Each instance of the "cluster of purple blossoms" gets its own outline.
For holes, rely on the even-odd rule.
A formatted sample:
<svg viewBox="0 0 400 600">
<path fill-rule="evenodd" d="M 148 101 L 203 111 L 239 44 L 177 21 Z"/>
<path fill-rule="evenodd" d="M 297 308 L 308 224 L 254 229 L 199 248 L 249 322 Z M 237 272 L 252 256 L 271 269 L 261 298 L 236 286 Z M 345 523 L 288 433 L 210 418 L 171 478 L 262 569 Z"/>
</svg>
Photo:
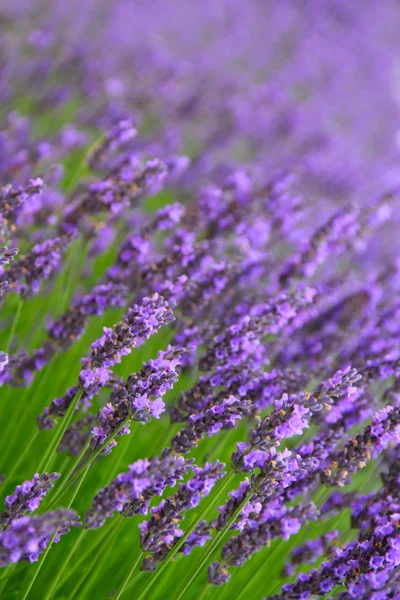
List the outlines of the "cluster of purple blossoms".
<svg viewBox="0 0 400 600">
<path fill-rule="evenodd" d="M 98 492 L 94 498 L 92 508 L 87 512 L 84 525 L 88 528 L 97 528 L 102 526 L 107 518 L 112 517 L 114 513 L 118 512 L 127 517 L 137 514 L 147 514 L 151 499 L 156 496 L 160 496 L 167 486 L 173 487 L 178 480 L 182 480 L 184 475 L 191 469 L 194 459 L 185 459 L 177 455 L 172 455 L 166 452 L 159 458 L 140 460 L 129 466 L 129 471 L 120 475 L 107 486 Z"/>
<path fill-rule="evenodd" d="M 55 399 L 38 419 L 39 428 L 45 429 L 55 425 L 51 415 L 63 417 L 80 389 L 82 399 L 86 404 L 107 385 L 113 385 L 113 376 L 110 367 L 120 362 L 122 356 L 130 354 L 133 348 L 142 344 L 163 326 L 175 319 L 165 300 L 156 293 L 151 298 L 144 298 L 141 304 L 134 304 L 129 308 L 122 321 L 118 323 L 112 328 L 104 328 L 104 335 L 91 344 L 91 353 L 88 357 L 81 360 L 82 367 L 79 376 L 78 385 L 69 389 L 63 397 Z"/>
<path fill-rule="evenodd" d="M 60 477 L 60 473 L 53 473 L 49 474 L 45 473 L 42 475 L 35 474 L 32 480 L 27 480 L 22 484 L 17 486 L 14 492 L 5 498 L 5 502 L 6 510 L 0 516 L 1 525 L 3 529 L 8 528 L 13 520 L 21 516 L 26 512 L 33 512 L 39 507 L 40 503 L 49 490 L 54 486 L 54 482 Z"/>
<path fill-rule="evenodd" d="M 6 270 L 1 267 L 2 271 L 0 275 L 0 286 L 3 290 L 6 284 L 9 291 L 14 290 L 23 298 L 27 297 L 38 292 L 43 281 L 49 278 L 52 273 L 57 269 L 71 241 L 71 236 L 65 236 L 53 239 L 35 245 L 27 255 L 21 257 L 17 260 Z"/>
<path fill-rule="evenodd" d="M 153 418 L 157 420 L 166 408 L 162 398 L 168 390 L 173 388 L 178 379 L 179 368 L 182 357 L 185 353 L 186 349 L 178 349 L 168 346 L 166 350 L 159 352 L 157 357 L 146 362 L 140 371 L 131 374 L 126 381 L 115 385 L 110 396 L 110 401 L 98 412 L 95 426 L 92 431 L 91 446 L 94 450 L 103 445 L 106 440 L 118 432 L 121 435 L 129 433 L 129 420 L 135 421 L 145 424 Z M 102 452 L 107 454 L 116 443 L 114 439 Z"/>
<path fill-rule="evenodd" d="M 43 514 L 39 516 L 22 516 L 13 520 L 7 530 L 0 533 L 0 565 L 4 566 L 21 561 L 36 562 L 41 554 L 45 549 L 54 534 L 53 543 L 57 543 L 63 535 L 69 532 L 72 527 L 77 527 L 81 525 L 79 517 L 75 511 L 59 509 L 53 512 Z"/>
<path fill-rule="evenodd" d="M 177 526 L 184 517 L 186 511 L 196 507 L 204 496 L 209 494 L 217 481 L 224 476 L 224 464 L 218 461 L 212 463 L 206 463 L 203 468 L 193 466 L 193 477 L 185 483 L 180 485 L 178 491 L 171 497 L 164 500 L 157 506 L 151 509 L 151 517 L 149 521 L 144 521 L 140 525 L 141 536 L 140 540 L 142 551 L 151 552 L 151 557 L 144 559 L 143 570 L 155 570 L 157 562 L 162 561 L 179 538 L 183 535 L 183 531 Z"/>
</svg>

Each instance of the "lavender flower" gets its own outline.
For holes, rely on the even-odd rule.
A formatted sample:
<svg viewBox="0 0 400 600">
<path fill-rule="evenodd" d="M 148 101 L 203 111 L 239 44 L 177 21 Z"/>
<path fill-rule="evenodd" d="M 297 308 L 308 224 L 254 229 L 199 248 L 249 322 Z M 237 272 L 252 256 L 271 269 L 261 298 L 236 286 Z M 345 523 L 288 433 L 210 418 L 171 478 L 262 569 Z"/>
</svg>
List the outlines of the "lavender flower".
<svg viewBox="0 0 400 600">
<path fill-rule="evenodd" d="M 312 540 L 307 541 L 303 544 L 295 548 L 291 553 L 289 561 L 285 563 L 284 570 L 283 568 L 282 576 L 286 577 L 294 574 L 296 567 L 297 567 L 303 564 L 312 564 L 321 556 L 327 555 L 329 558 L 329 553 L 332 548 L 332 542 L 338 539 L 339 531 L 332 531 Z"/>
<path fill-rule="evenodd" d="M 0 250 L 0 266 L 4 266 L 12 262 L 19 251 L 18 248 L 16 248 L 8 249 L 7 246 L 3 246 Z"/>
<path fill-rule="evenodd" d="M 11 290 L 15 290 L 23 298 L 36 294 L 39 290 L 43 280 L 47 280 L 57 268 L 63 256 L 71 241 L 71 236 L 65 236 L 46 241 L 40 244 L 36 244 L 28 254 L 17 259 L 10 268 L 0 276 L 3 283 L 7 283 Z"/>
<path fill-rule="evenodd" d="M 313 570 L 309 573 L 300 575 L 296 583 L 283 585 L 283 594 L 271 596 L 269 600 L 275 600 L 304 597 L 311 595 L 317 595 L 322 596 L 331 591 L 335 585 L 345 583 L 351 591 L 348 597 L 360 597 L 366 591 L 365 584 L 369 579 L 370 582 L 387 581 L 390 570 L 400 565 L 398 513 L 390 514 L 381 517 L 379 525 L 375 530 L 371 537 L 362 542 L 350 543 L 342 549 L 338 549 L 334 557 L 329 561 L 323 564 L 320 570 Z M 378 585 L 372 584 L 371 588 L 379 589 Z M 370 576 L 364 578 L 363 573 Z M 362 585 L 357 584 L 358 579 Z"/>
<path fill-rule="evenodd" d="M 351 474 L 364 467 L 371 458 L 378 456 L 391 442 L 400 443 L 400 407 L 395 407 L 387 406 L 386 408 L 376 412 L 372 419 L 372 424 L 364 428 L 364 430 L 346 443 L 342 451 L 337 454 L 333 463 L 326 468 L 322 476 L 323 482 L 329 485 L 337 486 L 341 487 L 349 481 Z"/>
<path fill-rule="evenodd" d="M 241 400 L 231 395 L 224 399 L 215 403 L 204 411 L 190 417 L 188 427 L 182 429 L 172 440 L 171 444 L 173 449 L 178 452 L 187 453 L 193 449 L 205 435 L 211 436 L 219 433 L 222 428 L 230 429 L 234 427 L 237 421 L 241 419 L 252 411 L 254 405 L 248 400 Z"/>
<path fill-rule="evenodd" d="M 26 561 L 33 562 L 37 561 L 40 554 L 44 551 L 52 536 L 55 534 L 54 543 L 56 543 L 60 540 L 61 536 L 69 532 L 72 527 L 80 526 L 79 517 L 75 511 L 59 509 L 59 510 L 34 517 L 24 516 L 12 520 L 8 529 L 0 534 L 0 566 L 4 566 L 21 561 Z"/>
<path fill-rule="evenodd" d="M 13 494 L 6 497 L 5 502 L 6 510 L 1 514 L 0 518 L 3 529 L 9 527 L 12 522 L 26 512 L 34 512 L 39 506 L 42 500 L 55 483 L 52 483 L 60 477 L 60 473 L 53 473 L 49 474 L 45 473 L 42 475 L 35 474 L 32 480 L 25 481 L 23 484 L 17 486 Z"/>
<path fill-rule="evenodd" d="M 178 378 L 178 368 L 186 349 L 177 349 L 169 345 L 165 351 L 160 351 L 156 359 L 152 359 L 143 365 L 142 369 L 137 373 L 131 374 L 124 383 L 116 385 L 111 394 L 109 403 L 98 412 L 96 425 L 92 431 L 93 435 L 90 446 L 94 449 L 100 446 L 122 426 L 120 434 L 129 433 L 128 424 L 129 419 L 143 423 L 147 423 L 152 418 L 158 419 L 165 408 L 162 396 L 173 387 Z M 102 452 L 109 452 L 116 442 L 112 441 Z"/>
<path fill-rule="evenodd" d="M 313 504 L 303 506 L 299 505 L 295 507 L 282 509 L 281 514 L 267 518 L 255 519 L 254 525 L 244 528 L 238 536 L 233 536 L 224 546 L 222 552 L 223 563 L 214 562 L 210 566 L 208 572 L 208 581 L 216 585 L 221 585 L 227 582 L 230 576 L 227 566 L 242 566 L 255 552 L 259 551 L 270 544 L 271 540 L 280 537 L 285 540 L 299 531 L 304 524 L 312 520 L 316 520 L 318 516 L 318 512 Z"/>
<path fill-rule="evenodd" d="M 44 182 L 39 176 L 38 178 L 30 180 L 26 186 L 13 186 L 11 183 L 3 187 L 0 192 L 0 230 L 2 234 L 2 237 L 4 237 L 15 229 L 15 223 L 18 212 L 24 203 L 30 200 L 41 193 L 44 187 Z"/>
<path fill-rule="evenodd" d="M 157 506 L 151 509 L 152 516 L 149 521 L 145 521 L 140 525 L 141 535 L 140 541 L 142 550 L 153 553 L 150 558 L 144 559 L 143 570 L 154 570 L 156 562 L 162 561 L 176 541 L 184 533 L 176 526 L 184 517 L 185 512 L 197 506 L 203 497 L 208 495 L 217 481 L 224 475 L 224 464 L 216 461 L 210 464 L 206 463 L 203 468 L 193 467 L 193 477 L 186 483 L 180 485 L 178 491 L 171 497 L 164 500 Z"/>
<path fill-rule="evenodd" d="M 94 498 L 92 508 L 87 512 L 84 525 L 88 528 L 97 528 L 102 526 L 107 518 L 113 516 L 114 512 L 118 512 L 128 517 L 138 514 L 147 514 L 151 499 L 155 496 L 160 496 L 167 486 L 173 487 L 178 480 L 182 480 L 184 475 L 192 468 L 193 459 L 187 459 L 164 452 L 160 458 L 140 460 L 129 466 L 129 472 L 121 474 L 107 486 L 98 492 Z"/>
<path fill-rule="evenodd" d="M 315 294 L 314 290 L 308 289 L 303 292 L 290 296 L 283 294 L 262 305 L 254 307 L 254 314 L 245 316 L 237 324 L 229 326 L 223 334 L 216 336 L 212 346 L 200 360 L 200 367 L 206 371 L 216 364 L 235 364 L 247 358 L 255 358 L 262 351 L 261 338 L 269 334 L 275 334 L 296 315 L 296 309 L 312 301 Z"/>
<path fill-rule="evenodd" d="M 113 379 L 110 367 L 121 361 L 121 356 L 129 354 L 133 347 L 141 344 L 152 335 L 161 327 L 174 319 L 173 315 L 164 299 L 155 293 L 151 298 L 144 298 L 141 305 L 135 304 L 130 307 L 123 320 L 115 325 L 114 328 L 104 328 L 104 336 L 92 343 L 90 356 L 81 360 L 82 366 L 79 376 L 78 386 L 71 387 L 63 397 L 55 399 L 49 407 L 45 409 L 43 416 L 38 417 L 39 428 L 48 428 L 53 426 L 51 415 L 63 417 L 79 388 L 82 392 L 82 401 L 87 402 L 107 385 L 113 384 Z"/>
</svg>

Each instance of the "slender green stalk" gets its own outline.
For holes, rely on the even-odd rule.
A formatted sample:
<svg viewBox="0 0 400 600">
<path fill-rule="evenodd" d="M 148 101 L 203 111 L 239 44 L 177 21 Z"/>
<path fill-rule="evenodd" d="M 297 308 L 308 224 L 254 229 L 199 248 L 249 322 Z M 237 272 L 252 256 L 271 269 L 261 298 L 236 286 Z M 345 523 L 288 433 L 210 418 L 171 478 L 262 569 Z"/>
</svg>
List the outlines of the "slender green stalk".
<svg viewBox="0 0 400 600">
<path fill-rule="evenodd" d="M 82 564 L 85 564 L 92 557 L 94 552 L 96 548 L 102 547 L 105 540 L 109 538 L 110 534 L 112 535 L 112 528 L 108 528 L 107 526 L 104 526 L 105 531 L 101 537 L 99 542 L 88 549 L 80 554 L 73 563 L 69 565 L 69 568 L 65 580 L 60 585 L 64 585 L 66 581 L 73 577 Z M 84 575 L 79 581 L 79 586 L 75 586 L 75 591 L 78 589 L 86 577 L 88 572 L 85 571 Z M 75 597 L 75 594 L 72 594 L 71 597 Z M 86 529 L 87 533 L 90 531 Z"/>
<path fill-rule="evenodd" d="M 108 439 L 97 449 L 93 452 L 90 456 L 82 465 L 82 466 L 75 470 L 78 465 L 82 455 L 82 452 L 71 469 L 69 474 L 64 480 L 52 502 L 50 505 L 51 508 L 56 502 L 75 481 L 85 472 L 86 467 L 90 468 L 96 458 L 100 455 L 103 450 L 118 434 L 121 430 L 126 424 L 127 420 L 126 419 Z M 84 449 L 86 452 L 86 449 L 90 443 L 90 439 Z M 75 473 L 72 475 L 73 471 Z"/>
<path fill-rule="evenodd" d="M 82 239 L 75 255 L 73 253 L 70 257 L 66 267 L 66 275 L 64 285 L 64 292 L 60 302 L 62 309 L 62 313 L 67 309 L 70 302 L 73 289 L 78 280 L 90 246 L 91 241 L 90 239 L 86 241 Z M 76 255 L 78 255 L 78 260 L 75 260 Z"/>
<path fill-rule="evenodd" d="M 39 434 L 39 430 L 37 429 L 36 429 L 28 444 L 26 444 L 26 446 L 24 450 L 21 454 L 13 467 L 11 471 L 7 476 L 7 481 L 10 482 L 12 481 L 12 478 L 17 471 L 20 465 L 23 461 L 26 456 L 29 452 L 31 448 Z"/>
<path fill-rule="evenodd" d="M 11 416 L 12 421 L 15 426 L 13 433 L 13 437 L 16 441 L 19 439 L 21 431 L 28 420 L 24 417 L 27 410 L 27 405 L 26 400 L 32 393 L 30 387 L 27 387 L 18 401 L 18 406 L 16 411 Z M 45 371 L 41 373 L 38 382 L 37 380 L 36 390 L 29 400 L 29 407 L 33 407 L 35 410 L 35 402 L 37 398 L 42 392 L 44 386 L 52 371 L 51 369 L 59 355 L 55 354 L 46 367 Z M 9 443 L 6 451 L 1 453 L 3 460 L 2 465 L 7 464 L 10 453 L 11 455 L 16 447 Z"/>
<path fill-rule="evenodd" d="M 72 176 L 65 186 L 65 191 L 68 193 L 72 191 L 81 177 L 87 165 L 89 157 L 97 148 L 101 143 L 105 136 L 103 135 L 97 137 L 91 145 L 87 149 L 87 150 L 82 158 L 79 162 L 77 167 Z"/>
<path fill-rule="evenodd" d="M 63 478 L 62 482 L 51 502 L 48 508 L 52 508 L 55 504 L 60 496 L 65 492 L 71 478 L 74 473 L 79 465 L 82 459 L 86 453 L 90 445 L 90 441 L 89 439 L 76 459 L 67 474 Z"/>
<path fill-rule="evenodd" d="M 268 556 L 265 561 L 264 557 L 262 557 L 261 561 L 252 576 L 248 579 L 246 584 L 239 595 L 237 599 L 238 600 L 245 597 L 247 595 L 249 595 L 248 592 L 253 586 L 258 590 L 260 586 L 258 582 L 260 578 L 264 575 L 269 564 L 281 546 L 282 546 L 283 540 L 280 540 L 273 550 Z"/>
<path fill-rule="evenodd" d="M 66 569 L 70 567 L 70 562 L 78 547 L 86 535 L 88 530 L 83 529 L 80 533 L 72 547 L 61 568 L 57 573 L 52 585 L 51 586 L 42 600 L 49 600 L 54 592 L 56 591 L 58 584 L 62 577 Z"/>
<path fill-rule="evenodd" d="M 16 568 L 17 564 L 18 563 L 14 563 L 10 564 L 5 568 L 1 578 L 0 581 L 2 584 L 0 587 L 0 597 L 2 597 L 1 595 L 4 591 L 10 578 L 11 578 Z"/>
<path fill-rule="evenodd" d="M 145 597 L 148 591 L 166 568 L 171 561 L 200 522 L 204 518 L 214 502 L 219 498 L 231 482 L 232 478 L 236 475 L 232 470 L 225 476 L 222 487 L 219 490 L 215 497 L 210 498 L 203 510 L 193 522 L 182 537 L 178 541 L 156 571 L 153 573 L 143 588 L 135 598 L 135 600 L 140 600 Z M 126 577 L 127 581 L 130 577 Z"/>
<path fill-rule="evenodd" d="M 215 536 L 210 545 L 206 550 L 202 558 L 185 582 L 176 600 L 180 600 L 186 592 L 201 570 L 213 553 L 214 551 L 222 541 L 224 537 L 230 528 L 247 504 L 249 503 L 255 492 L 254 491 L 247 495 L 243 500 L 223 529 Z"/>
<path fill-rule="evenodd" d="M 145 553 L 141 552 L 140 552 L 137 557 L 132 566 L 128 572 L 127 576 L 124 579 L 117 591 L 114 597 L 113 596 L 114 600 L 119 600 L 124 592 L 130 579 L 131 579 L 137 567 L 143 558 Z"/>
<path fill-rule="evenodd" d="M 54 458 L 53 454 L 55 453 L 65 433 L 73 419 L 74 413 L 84 392 L 79 391 L 71 402 L 69 407 L 62 421 L 61 425 L 57 431 L 51 442 L 45 455 L 39 466 L 38 471 L 40 473 L 49 471 Z"/>
<path fill-rule="evenodd" d="M 204 600 L 204 598 L 206 598 L 209 592 L 210 594 L 211 590 L 211 587 L 209 583 L 208 582 L 205 586 L 203 591 L 197 599 L 198 600 Z"/>
<path fill-rule="evenodd" d="M 74 597 L 83 583 L 85 584 L 79 597 L 85 598 L 85 592 L 89 590 L 96 576 L 104 564 L 111 553 L 114 552 L 114 547 L 111 543 L 121 528 L 125 523 L 125 519 L 120 516 L 120 519 L 115 521 L 113 528 L 107 537 L 107 544 L 106 549 L 101 543 L 89 567 L 86 571 L 82 580 L 80 580 L 79 585 L 76 589 Z"/>
<path fill-rule="evenodd" d="M 14 317 L 6 349 L 6 353 L 8 354 L 10 349 L 11 344 L 19 321 L 22 310 L 23 305 L 23 301 L 19 297 L 18 299 L 18 306 L 16 311 Z"/>
</svg>

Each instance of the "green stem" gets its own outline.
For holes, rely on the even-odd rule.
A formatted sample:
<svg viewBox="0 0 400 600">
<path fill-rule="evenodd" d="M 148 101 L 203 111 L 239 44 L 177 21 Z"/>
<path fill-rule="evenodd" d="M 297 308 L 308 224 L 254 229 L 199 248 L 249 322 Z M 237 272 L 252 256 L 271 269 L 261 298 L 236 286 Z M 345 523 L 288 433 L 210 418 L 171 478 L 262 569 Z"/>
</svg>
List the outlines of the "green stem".
<svg viewBox="0 0 400 600">
<path fill-rule="evenodd" d="M 119 600 L 124 592 L 130 579 L 131 579 L 138 565 L 143 558 L 145 553 L 141 552 L 140 552 L 137 557 L 132 566 L 128 572 L 127 576 L 124 579 L 117 591 L 115 597 L 114 595 L 114 600 Z"/>
<path fill-rule="evenodd" d="M 85 168 L 89 158 L 93 151 L 99 146 L 105 136 L 101 135 L 88 147 L 86 152 L 80 161 L 75 171 L 69 181 L 65 186 L 66 193 L 70 193 L 74 189 L 82 174 Z"/>
<path fill-rule="evenodd" d="M 23 461 L 25 457 L 29 452 L 34 442 L 39 434 L 39 430 L 36 429 L 30 441 L 26 446 L 23 453 L 20 455 L 17 461 L 13 467 L 10 473 L 7 477 L 8 482 L 12 481 L 12 478 L 17 471 L 18 468 Z"/>
<path fill-rule="evenodd" d="M 72 577 L 73 577 L 82 564 L 86 563 L 92 556 L 95 548 L 99 548 L 103 546 L 104 541 L 109 537 L 111 529 L 106 526 L 105 525 L 103 534 L 98 543 L 94 545 L 94 548 L 90 547 L 87 551 L 81 554 L 73 564 L 71 564 L 66 577 L 62 585 Z M 83 576 L 79 581 L 79 586 L 76 586 L 74 591 L 78 589 L 86 577 L 86 570 Z M 71 598 L 75 598 L 75 594 L 71 594 Z"/>
<path fill-rule="evenodd" d="M 17 409 L 11 416 L 10 418 L 15 426 L 13 433 L 13 437 L 15 440 L 19 440 L 20 434 L 28 419 L 32 410 L 28 413 L 26 401 L 30 394 L 29 407 L 33 407 L 35 410 L 35 402 L 40 393 L 42 395 L 42 390 L 51 373 L 53 372 L 52 369 L 59 355 L 55 354 L 46 367 L 44 372 L 40 373 L 39 380 L 35 384 L 36 390 L 32 396 L 31 386 L 26 388 L 25 391 L 19 399 Z M 6 465 L 10 454 L 14 453 L 15 446 L 9 443 L 6 452 L 2 451 L 1 453 L 3 460 L 2 465 Z M 2 417 L 0 419 L 1 422 Z"/>
<path fill-rule="evenodd" d="M 57 449 L 66 431 L 73 419 L 74 413 L 83 394 L 80 390 L 71 401 L 67 411 L 62 421 L 61 427 L 56 431 L 56 434 L 53 438 L 44 457 L 39 466 L 38 471 L 40 473 L 45 472 L 50 469 L 52 463 L 54 458 L 53 454 Z"/>
<path fill-rule="evenodd" d="M 58 531 L 55 531 L 50 540 L 43 554 L 42 559 L 38 565 L 38 566 L 21 600 L 25 600 L 27 599 L 34 584 L 44 564 Z M 88 466 L 83 477 L 82 477 L 75 490 L 73 495 L 68 504 L 67 509 L 70 508 L 76 496 L 77 495 L 89 468 Z"/>
<path fill-rule="evenodd" d="M 77 538 L 68 555 L 63 564 L 62 568 L 58 571 L 55 579 L 52 585 L 42 600 L 48 600 L 52 595 L 54 591 L 56 591 L 58 584 L 64 573 L 66 569 L 70 566 L 70 562 L 72 557 L 85 536 L 86 536 L 88 530 L 83 529 L 80 534 Z"/>
<path fill-rule="evenodd" d="M 58 499 L 64 492 L 69 483 L 71 476 L 73 475 L 87 451 L 89 447 L 90 443 L 90 439 L 89 439 L 76 459 L 67 474 L 63 478 L 63 480 L 54 497 L 50 504 L 49 503 L 48 509 L 50 509 L 54 506 Z"/>
<path fill-rule="evenodd" d="M 69 475 L 64 480 L 55 497 L 50 505 L 51 508 L 55 503 L 65 492 L 80 475 L 85 471 L 86 467 L 90 468 L 94 461 L 101 453 L 104 449 L 118 434 L 126 424 L 127 420 L 124 420 L 112 435 L 95 451 L 91 455 L 83 464 L 81 467 L 76 470 L 72 477 L 71 476 L 73 472 L 76 468 L 81 458 L 82 453 L 71 469 Z M 88 446 L 90 443 L 90 439 L 84 449 L 85 451 Z"/>
<path fill-rule="evenodd" d="M 198 525 L 200 521 L 204 518 L 213 503 L 219 498 L 230 483 L 235 474 L 233 471 L 230 471 L 225 478 L 222 486 L 215 497 L 210 498 L 200 515 L 196 518 L 183 536 L 178 541 L 156 571 L 152 575 L 149 579 L 146 584 L 136 597 L 135 600 L 142 600 L 146 595 L 148 591 L 166 568 L 171 561 L 188 538 Z"/>
<path fill-rule="evenodd" d="M 15 570 L 18 563 L 12 563 L 7 566 L 4 571 L 0 580 L 1 583 L 2 581 L 2 584 L 0 588 L 0 597 L 2 597 L 1 595 L 4 591 L 10 578 L 12 577 L 14 570 Z"/>
<path fill-rule="evenodd" d="M 79 590 L 82 584 L 85 583 L 85 584 L 79 597 L 85 598 L 85 591 L 90 589 L 90 587 L 97 574 L 102 567 L 109 555 L 109 553 L 114 551 L 114 547 L 111 543 L 114 538 L 125 522 L 124 518 L 121 517 L 119 520 L 115 521 L 114 525 L 107 538 L 107 552 L 102 544 L 100 544 L 99 548 L 92 561 L 83 578 L 80 579 L 79 584 L 75 589 L 72 597 L 76 598 Z M 90 597 L 89 594 L 86 598 Z"/>
<path fill-rule="evenodd" d="M 20 297 L 19 299 L 18 306 L 15 314 L 14 317 L 9 337 L 6 349 L 6 353 L 8 354 L 10 349 L 10 347 L 16 328 L 18 324 L 22 309 L 23 303 L 23 299 L 22 301 Z"/>
<path fill-rule="evenodd" d="M 214 551 L 222 541 L 224 537 L 230 528 L 247 504 L 249 503 L 255 492 L 253 490 L 249 495 L 245 497 L 225 526 L 215 537 L 205 552 L 203 557 L 189 576 L 183 586 L 176 600 L 180 600 L 186 592 L 201 570 L 213 553 Z"/>
<path fill-rule="evenodd" d="M 210 589 L 211 587 L 209 583 L 207 583 L 203 591 L 197 599 L 198 600 L 203 600 L 211 590 Z"/>
<path fill-rule="evenodd" d="M 238 600 L 246 595 L 246 590 L 250 590 L 252 587 L 256 587 L 257 580 L 259 580 L 260 576 L 264 576 L 264 574 L 268 565 L 276 553 L 282 545 L 283 541 L 284 540 L 280 540 L 279 542 L 273 550 L 269 555 L 266 560 L 262 556 L 262 559 L 252 576 L 248 580 L 246 584 L 239 595 L 237 599 Z M 256 589 L 260 589 L 259 583 Z"/>
</svg>

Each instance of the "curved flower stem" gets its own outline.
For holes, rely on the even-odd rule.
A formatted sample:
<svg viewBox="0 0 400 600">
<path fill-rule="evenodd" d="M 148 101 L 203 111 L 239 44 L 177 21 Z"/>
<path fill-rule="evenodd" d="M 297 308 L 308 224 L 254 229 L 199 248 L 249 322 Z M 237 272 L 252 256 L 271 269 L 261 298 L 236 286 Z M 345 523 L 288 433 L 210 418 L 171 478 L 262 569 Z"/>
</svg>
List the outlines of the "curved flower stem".
<svg viewBox="0 0 400 600">
<path fill-rule="evenodd" d="M 99 456 L 104 449 L 119 433 L 126 424 L 128 419 L 125 419 L 115 431 L 99 448 L 95 450 L 81 466 L 76 470 L 77 467 L 80 461 L 90 444 L 90 439 L 87 443 L 72 467 L 69 473 L 60 487 L 49 508 L 54 506 L 55 502 L 60 498 L 75 480 L 79 479 L 83 472 L 85 472 L 86 467 L 90 468 L 95 459 Z"/>
<path fill-rule="evenodd" d="M 37 428 L 34 433 L 34 434 L 29 442 L 26 446 L 24 450 L 19 457 L 17 461 L 13 467 L 11 471 L 7 476 L 7 480 L 9 483 L 16 472 L 17 472 L 18 468 L 23 461 L 26 456 L 29 452 L 36 439 L 39 434 L 39 430 Z"/>
<path fill-rule="evenodd" d="M 20 600 L 26 600 L 28 597 L 37 577 L 41 570 L 51 548 L 58 531 L 55 531 L 50 540 L 43 554 L 42 559 L 39 564 L 24 594 Z M 77 486 L 68 504 L 67 509 L 70 508 L 83 482 L 84 478 L 87 473 L 89 469 L 89 464 L 84 474 Z"/>
<path fill-rule="evenodd" d="M 112 529 L 105 526 L 103 534 L 97 544 L 94 544 L 93 548 L 91 547 L 77 557 L 73 564 L 69 565 L 70 567 L 62 584 L 63 585 L 68 580 L 75 575 L 76 571 L 80 568 L 82 564 L 89 560 L 93 556 L 93 552 L 97 549 L 101 548 L 106 539 L 112 534 Z M 77 591 L 86 577 L 86 571 L 81 579 L 78 580 L 78 585 L 75 586 L 74 591 Z M 72 593 L 71 597 L 75 597 L 75 593 Z"/>
<path fill-rule="evenodd" d="M 76 550 L 79 545 L 87 534 L 88 530 L 83 529 L 80 533 L 72 547 L 60 570 L 57 572 L 56 577 L 51 586 L 42 600 L 48 600 L 56 590 L 59 582 L 63 575 L 65 571 L 70 565 L 70 561 Z"/>
<path fill-rule="evenodd" d="M 7 355 L 9 352 L 10 346 L 18 324 L 22 310 L 23 304 L 23 300 L 20 298 L 18 298 L 18 306 L 15 313 L 7 345 L 6 350 Z"/>
<path fill-rule="evenodd" d="M 204 554 L 203 557 L 197 565 L 194 571 L 189 576 L 181 589 L 176 600 L 180 600 L 186 592 L 190 585 L 195 579 L 207 561 L 221 542 L 225 535 L 247 504 L 249 503 L 255 492 L 253 490 L 249 495 L 245 497 L 225 526 L 221 531 L 219 531 Z"/>
<path fill-rule="evenodd" d="M 25 418 L 21 418 L 25 415 L 27 408 L 26 400 L 31 393 L 30 387 L 26 387 L 24 392 L 19 399 L 17 409 L 11 416 L 14 425 L 13 434 L 14 439 L 18 440 L 22 430 L 26 422 Z M 46 366 L 45 371 L 40 373 L 38 378 L 36 390 L 30 397 L 29 405 L 35 407 L 37 398 L 41 390 L 48 379 L 52 371 L 51 369 L 59 355 L 55 354 Z M 12 454 L 16 447 L 12 443 L 9 446 L 2 457 L 2 465 L 7 465 L 10 454 Z M 2 416 L 1 414 L 0 419 L 2 421 Z"/>
<path fill-rule="evenodd" d="M 210 498 L 204 509 L 174 546 L 156 571 L 151 576 L 143 588 L 135 598 L 135 600 L 142 600 L 142 598 L 146 597 L 148 591 L 166 568 L 171 561 L 200 522 L 204 518 L 211 506 L 225 490 L 235 475 L 234 471 L 231 470 L 226 476 L 222 486 L 215 497 Z M 128 584 L 129 578 L 127 575 L 126 580 Z"/>
<path fill-rule="evenodd" d="M 7 566 L 4 570 L 0 579 L 0 583 L 2 584 L 0 587 L 0 596 L 4 591 L 5 589 L 10 578 L 11 578 L 18 563 L 12 563 Z"/>
<path fill-rule="evenodd" d="M 136 569 L 138 565 L 143 558 L 145 553 L 141 552 L 140 552 L 137 557 L 129 571 L 127 575 L 118 589 L 115 596 L 114 597 L 115 600 L 119 600 L 126 588 L 128 583 Z"/>
<path fill-rule="evenodd" d="M 79 391 L 71 402 L 65 415 L 63 419 L 60 428 L 56 432 L 56 434 L 53 438 L 44 457 L 39 466 L 38 471 L 40 473 L 45 472 L 50 469 L 52 463 L 54 458 L 53 454 L 55 453 L 63 437 L 65 432 L 69 426 L 73 418 L 76 409 L 83 394 L 83 392 Z"/>
<path fill-rule="evenodd" d="M 111 543 L 125 522 L 123 518 L 115 521 L 112 529 L 107 537 L 107 552 L 101 543 L 94 557 L 85 573 L 83 578 L 81 578 L 74 590 L 72 597 L 78 598 L 77 594 L 83 583 L 84 585 L 79 597 L 86 598 L 91 596 L 89 595 L 85 596 L 85 590 L 88 591 L 95 577 L 104 564 L 109 555 L 109 553 L 114 551 L 114 547 Z"/>
</svg>

